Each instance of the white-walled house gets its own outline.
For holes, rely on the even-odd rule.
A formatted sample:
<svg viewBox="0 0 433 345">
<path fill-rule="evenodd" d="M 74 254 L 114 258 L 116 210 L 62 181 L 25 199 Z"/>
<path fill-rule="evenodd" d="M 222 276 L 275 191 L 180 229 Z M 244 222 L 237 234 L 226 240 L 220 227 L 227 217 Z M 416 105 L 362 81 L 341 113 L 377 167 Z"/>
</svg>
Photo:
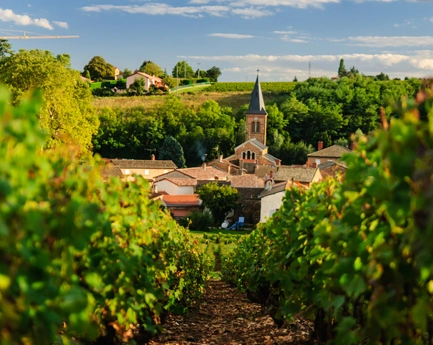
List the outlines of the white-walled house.
<svg viewBox="0 0 433 345">
<path fill-rule="evenodd" d="M 157 190 L 159 192 L 164 192 L 170 195 L 186 195 L 195 193 L 195 188 L 197 184 L 197 180 L 192 178 L 164 178 L 154 182 L 154 190 Z"/>
<path fill-rule="evenodd" d="M 145 83 L 144 88 L 147 92 L 152 84 L 153 85 L 158 88 L 164 86 L 162 79 L 156 76 L 152 76 L 146 73 L 138 71 L 135 71 L 135 72 L 126 78 L 126 88 L 130 88 L 131 85 L 138 79 L 144 79 Z"/>
</svg>

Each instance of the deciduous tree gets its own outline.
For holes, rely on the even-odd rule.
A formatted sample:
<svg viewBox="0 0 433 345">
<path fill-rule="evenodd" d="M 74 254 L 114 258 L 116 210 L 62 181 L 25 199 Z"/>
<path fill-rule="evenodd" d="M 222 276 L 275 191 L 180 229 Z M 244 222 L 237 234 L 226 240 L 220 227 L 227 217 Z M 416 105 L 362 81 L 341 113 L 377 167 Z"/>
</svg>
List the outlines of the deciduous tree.
<svg viewBox="0 0 433 345">
<path fill-rule="evenodd" d="M 206 73 L 207 77 L 213 82 L 217 82 L 220 75 L 222 74 L 220 68 L 213 66 L 213 67 L 207 70 Z"/>
<path fill-rule="evenodd" d="M 207 207 L 211 212 L 216 223 L 217 224 L 221 224 L 224 220 L 227 214 L 233 209 L 238 207 L 239 194 L 237 189 L 230 186 L 226 185 L 219 186 L 216 182 L 212 182 L 201 186 L 197 192 L 205 207 Z"/>
<path fill-rule="evenodd" d="M 164 73 L 160 66 L 153 62 L 149 60 L 145 60 L 140 67 L 139 71 L 146 73 L 150 75 L 155 76 L 161 77 Z"/>
<path fill-rule="evenodd" d="M 46 130 L 49 134 L 49 138 L 46 144 L 47 149 L 56 146 L 58 142 L 71 141 L 80 145 L 82 155 L 89 153 L 92 146 L 92 135 L 96 134 L 99 124 L 98 118 L 91 104 L 92 100 L 91 91 L 87 84 L 81 81 L 79 72 L 71 69 L 69 54 L 53 56 L 50 51 L 36 50 L 21 50 L 3 59 L 2 66 L 0 70 L 0 78 L 10 90 L 12 95 L 12 104 L 17 105 L 24 96 L 34 89 L 41 89 L 43 93 L 43 105 L 39 114 L 39 121 L 41 128 Z"/>
<path fill-rule="evenodd" d="M 89 71 L 92 80 L 111 79 L 115 78 L 114 77 L 114 66 L 106 62 L 104 58 L 100 56 L 94 56 L 89 62 L 85 67 L 84 65 L 84 72 Z"/>
<path fill-rule="evenodd" d="M 179 61 L 173 68 L 172 72 L 172 76 L 174 77 L 185 78 L 193 78 L 195 73 L 194 72 L 191 66 L 185 61 Z"/>
</svg>

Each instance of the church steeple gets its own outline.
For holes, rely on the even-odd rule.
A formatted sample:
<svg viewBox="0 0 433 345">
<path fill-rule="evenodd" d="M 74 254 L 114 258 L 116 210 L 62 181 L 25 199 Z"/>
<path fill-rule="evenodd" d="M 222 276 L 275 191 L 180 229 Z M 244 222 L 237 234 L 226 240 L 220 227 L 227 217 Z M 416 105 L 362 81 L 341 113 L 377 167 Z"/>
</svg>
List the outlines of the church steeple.
<svg viewBox="0 0 433 345">
<path fill-rule="evenodd" d="M 255 84 L 251 97 L 249 107 L 246 113 L 246 140 L 252 139 L 254 138 L 261 142 L 264 145 L 266 145 L 267 116 L 259 79 L 259 76 L 257 73 L 257 78 Z"/>
<path fill-rule="evenodd" d="M 265 108 L 263 97 L 259 80 L 259 76 L 258 74 L 256 80 L 255 85 L 253 91 L 251 95 L 250 103 L 249 107 L 247 111 L 247 114 L 256 114 L 267 115 Z"/>
</svg>

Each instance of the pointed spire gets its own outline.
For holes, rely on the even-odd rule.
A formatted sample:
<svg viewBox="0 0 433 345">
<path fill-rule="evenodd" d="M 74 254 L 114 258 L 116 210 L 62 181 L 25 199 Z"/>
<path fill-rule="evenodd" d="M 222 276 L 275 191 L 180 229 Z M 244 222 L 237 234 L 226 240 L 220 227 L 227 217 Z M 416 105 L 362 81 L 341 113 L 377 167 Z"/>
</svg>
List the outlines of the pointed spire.
<svg viewBox="0 0 433 345">
<path fill-rule="evenodd" d="M 247 114 L 256 114 L 267 115 L 265 108 L 263 97 L 259 80 L 259 76 L 257 73 L 257 77 L 253 91 L 251 95 L 250 103 L 249 107 L 247 111 Z M 259 70 L 256 71 L 259 72 Z"/>
</svg>

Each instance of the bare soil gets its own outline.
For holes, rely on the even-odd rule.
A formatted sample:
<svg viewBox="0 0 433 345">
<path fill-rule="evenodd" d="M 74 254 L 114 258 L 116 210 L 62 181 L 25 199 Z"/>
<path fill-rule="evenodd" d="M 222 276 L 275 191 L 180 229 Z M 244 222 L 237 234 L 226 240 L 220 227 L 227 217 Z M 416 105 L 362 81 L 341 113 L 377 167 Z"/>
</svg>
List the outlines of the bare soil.
<svg viewBox="0 0 433 345">
<path fill-rule="evenodd" d="M 281 345 L 285 344 L 298 345 L 315 344 L 309 340 L 313 327 L 312 323 L 298 318 L 290 325 L 279 328 L 261 305 L 249 301 L 245 294 L 241 293 L 227 283 L 222 281 L 210 280 L 203 296 L 197 304 L 190 308 L 188 315 L 169 315 L 162 334 L 151 341 L 151 345 L 168 344 L 166 345 L 201 344 L 253 345 L 257 344 L 274 345 Z"/>
</svg>

